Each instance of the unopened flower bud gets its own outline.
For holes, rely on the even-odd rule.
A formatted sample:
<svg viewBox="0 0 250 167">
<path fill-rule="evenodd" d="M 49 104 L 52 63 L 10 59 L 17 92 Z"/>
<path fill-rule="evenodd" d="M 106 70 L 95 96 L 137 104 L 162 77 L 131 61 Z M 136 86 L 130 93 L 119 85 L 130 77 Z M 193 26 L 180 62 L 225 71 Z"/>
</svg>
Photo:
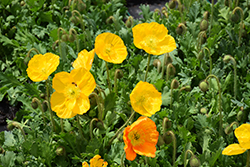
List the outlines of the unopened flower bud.
<svg viewBox="0 0 250 167">
<path fill-rule="evenodd" d="M 206 114 L 207 113 L 207 109 L 203 107 L 203 108 L 200 109 L 200 111 L 202 114 Z"/>
<path fill-rule="evenodd" d="M 241 121 L 242 118 L 244 114 L 242 110 L 240 110 L 237 114 L 237 120 L 240 121 Z"/>
<path fill-rule="evenodd" d="M 1 146 L 0 149 L 0 154 L 3 154 L 5 151 Z"/>
<path fill-rule="evenodd" d="M 202 31 L 205 33 L 202 33 L 200 39 L 201 37 L 201 44 L 204 44 L 206 42 L 207 38 L 206 32 Z"/>
<path fill-rule="evenodd" d="M 166 56 L 164 64 L 167 65 L 173 62 L 173 61 L 172 57 L 168 54 L 166 54 Z"/>
<path fill-rule="evenodd" d="M 59 146 L 58 148 L 57 146 L 56 153 L 58 156 L 62 156 L 65 155 L 65 148 L 63 146 Z"/>
<path fill-rule="evenodd" d="M 200 62 L 204 57 L 204 53 L 202 49 L 198 54 L 197 60 L 198 59 Z"/>
<path fill-rule="evenodd" d="M 47 102 L 48 103 L 47 101 L 43 101 L 42 105 L 44 113 L 46 110 L 47 112 L 48 106 Z"/>
<path fill-rule="evenodd" d="M 82 1 L 80 0 L 77 6 L 77 9 L 81 12 L 83 12 L 86 8 L 86 4 Z"/>
<path fill-rule="evenodd" d="M 206 92 L 208 90 L 209 86 L 208 87 L 208 82 L 204 80 L 205 81 L 200 82 L 199 87 L 203 92 Z"/>
<path fill-rule="evenodd" d="M 22 6 L 26 5 L 25 4 L 25 1 L 21 1 L 20 4 Z"/>
<path fill-rule="evenodd" d="M 174 76 L 176 72 L 175 68 L 170 62 L 167 66 L 167 74 L 170 76 Z"/>
<path fill-rule="evenodd" d="M 176 6 L 176 0 L 170 0 L 168 5 L 169 5 L 170 10 L 171 9 L 174 9 Z"/>
<path fill-rule="evenodd" d="M 165 142 L 162 136 L 160 135 L 159 134 L 157 145 L 160 146 L 164 145 L 165 143 Z"/>
<path fill-rule="evenodd" d="M 203 18 L 207 20 L 209 19 L 210 15 L 209 11 L 205 11 L 203 14 Z"/>
<path fill-rule="evenodd" d="M 187 28 L 186 28 L 185 24 L 181 23 L 177 26 L 176 31 L 176 33 L 179 35 L 181 35 L 185 33 Z"/>
<path fill-rule="evenodd" d="M 77 18 L 79 17 L 74 16 L 73 15 L 70 19 L 71 22 L 75 24 L 77 24 L 79 19 Z"/>
<path fill-rule="evenodd" d="M 38 104 L 36 100 L 39 100 L 37 98 L 33 98 L 31 104 L 31 105 L 33 109 L 37 109 L 38 108 Z"/>
<path fill-rule="evenodd" d="M 74 42 L 75 40 L 75 35 L 73 34 L 69 34 L 68 39 L 69 42 Z"/>
<path fill-rule="evenodd" d="M 109 16 L 106 20 L 107 25 L 108 24 L 112 24 L 114 21 L 114 17 L 113 16 Z"/>
<path fill-rule="evenodd" d="M 190 85 L 186 86 L 185 87 L 185 91 L 191 91 L 192 89 Z"/>
<path fill-rule="evenodd" d="M 173 79 L 171 83 L 171 88 L 176 89 L 179 87 L 179 82 L 175 79 Z"/>
<path fill-rule="evenodd" d="M 154 67 L 156 67 L 158 72 L 159 73 L 161 69 L 161 61 L 159 59 L 155 59 L 153 62 Z"/>
<path fill-rule="evenodd" d="M 240 19 L 240 17 L 238 13 L 236 11 L 234 14 L 233 12 L 230 16 L 231 21 L 234 23 L 238 23 Z"/>
<path fill-rule="evenodd" d="M 117 79 L 121 79 L 124 75 L 122 70 L 121 69 L 117 69 L 116 68 L 115 75 Z"/>
<path fill-rule="evenodd" d="M 45 99 L 46 97 L 44 93 L 42 93 L 38 96 L 40 96 L 40 98 Z"/>
<path fill-rule="evenodd" d="M 68 34 L 64 33 L 64 35 L 63 33 L 61 37 L 62 41 L 67 42 L 68 40 Z"/>
<path fill-rule="evenodd" d="M 163 10 L 162 12 L 165 17 L 168 18 L 168 14 L 167 11 Z"/>
<path fill-rule="evenodd" d="M 208 22 L 206 19 L 203 19 L 200 24 L 200 30 L 203 31 L 207 30 L 208 28 L 209 23 Z"/>
<path fill-rule="evenodd" d="M 163 139 L 166 144 L 168 144 L 172 143 L 173 139 L 171 135 L 170 134 L 164 133 L 163 135 Z"/>
<path fill-rule="evenodd" d="M 232 131 L 233 133 L 233 126 L 230 126 L 230 125 L 226 127 L 224 131 L 226 135 L 227 133 L 227 135 L 230 134 Z"/>
<path fill-rule="evenodd" d="M 163 12 L 167 12 L 167 9 L 164 5 L 161 9 L 162 14 Z"/>
<path fill-rule="evenodd" d="M 172 123 L 166 116 L 165 118 L 164 116 L 162 125 L 163 129 L 167 129 L 171 128 L 172 124 Z"/>
<path fill-rule="evenodd" d="M 201 163 L 200 165 L 200 160 L 194 155 L 193 154 L 190 160 L 190 162 L 189 162 L 191 167 L 200 167 Z"/>
<path fill-rule="evenodd" d="M 131 28 L 133 25 L 134 20 L 132 16 L 129 16 L 125 23 L 126 27 Z"/>
</svg>

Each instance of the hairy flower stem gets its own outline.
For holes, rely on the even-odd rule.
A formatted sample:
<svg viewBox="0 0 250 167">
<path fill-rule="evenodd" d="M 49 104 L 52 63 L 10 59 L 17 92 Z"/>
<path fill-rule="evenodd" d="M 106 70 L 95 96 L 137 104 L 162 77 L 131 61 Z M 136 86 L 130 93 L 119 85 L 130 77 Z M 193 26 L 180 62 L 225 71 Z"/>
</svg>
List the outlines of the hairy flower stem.
<svg viewBox="0 0 250 167">
<path fill-rule="evenodd" d="M 110 80 L 109 72 L 108 63 L 105 61 L 107 73 L 107 80 L 110 93 L 112 92 Z"/>
<path fill-rule="evenodd" d="M 171 86 L 170 99 L 170 109 L 172 109 L 173 97 L 173 87 Z"/>
<path fill-rule="evenodd" d="M 207 47 L 203 47 L 201 50 L 202 53 L 203 50 L 207 50 L 210 62 L 210 74 L 212 74 L 212 59 L 210 51 Z"/>
<path fill-rule="evenodd" d="M 239 0 L 235 0 L 235 7 L 237 7 L 239 2 Z"/>
<path fill-rule="evenodd" d="M 46 96 L 47 99 L 46 99 L 48 103 L 47 102 L 49 113 L 50 111 L 50 117 L 53 131 L 55 132 L 56 130 L 55 124 L 53 116 L 53 113 L 51 109 L 50 100 L 49 102 L 50 98 L 50 94 L 49 87 L 50 89 L 49 81 L 47 78 L 46 83 L 46 94 L 47 98 Z"/>
<path fill-rule="evenodd" d="M 250 165 L 249 166 L 250 156 L 250 152 L 248 148 L 247 153 L 247 158 L 246 167 L 249 167 Z"/>
<path fill-rule="evenodd" d="M 183 88 L 179 89 L 177 97 L 177 101 L 179 102 L 180 93 L 187 88 L 185 87 L 181 87 Z"/>
<path fill-rule="evenodd" d="M 44 113 L 45 115 L 44 110 L 42 106 L 41 102 L 38 98 L 34 97 L 32 100 L 32 102 L 36 102 L 37 103 L 39 108 L 42 112 L 42 114 L 44 125 L 46 125 L 45 117 Z"/>
<path fill-rule="evenodd" d="M 69 31 L 69 33 L 73 34 L 71 33 L 73 32 L 75 34 L 76 38 L 75 42 L 76 41 L 77 50 L 77 54 L 78 54 L 80 50 L 79 47 L 80 49 L 79 43 L 77 31 L 75 29 L 71 28 Z"/>
<path fill-rule="evenodd" d="M 89 95 L 92 96 L 94 96 L 97 104 L 98 114 L 98 118 L 99 120 L 103 120 L 104 115 L 102 105 L 104 104 L 101 104 L 99 97 L 97 94 L 98 93 L 93 92 Z"/>
<path fill-rule="evenodd" d="M 163 55 L 165 56 L 164 57 L 162 65 L 162 79 L 164 79 L 165 65 L 166 57 L 168 53 L 167 53 Z"/>
<path fill-rule="evenodd" d="M 237 96 L 237 65 L 235 60 L 231 55 L 227 55 L 223 58 L 225 59 L 225 58 L 232 61 L 233 66 L 234 70 L 234 97 L 236 100 Z"/>
<path fill-rule="evenodd" d="M 26 57 L 24 59 L 24 64 L 27 65 L 26 59 L 31 57 L 30 56 L 31 51 L 35 51 L 38 55 L 39 54 L 41 53 L 35 48 L 31 48 L 28 52 Z"/>
<path fill-rule="evenodd" d="M 124 164 L 124 160 L 123 160 L 125 155 L 125 151 L 124 151 L 121 157 L 121 167 L 125 167 Z"/>
<path fill-rule="evenodd" d="M 222 133 L 222 125 L 223 121 L 222 123 L 222 118 L 221 103 L 221 92 L 220 83 L 218 77 L 212 74 L 210 74 L 210 76 L 209 74 L 205 80 L 206 81 L 210 78 L 215 78 L 217 82 L 218 90 L 218 97 L 219 95 L 218 104 L 218 108 L 220 117 L 220 121 L 219 134 L 221 137 Z"/>
<path fill-rule="evenodd" d="M 74 10 L 72 11 L 72 15 L 73 17 L 76 13 L 79 17 L 79 20 L 81 25 L 82 31 L 85 32 L 85 27 L 82 16 L 79 12 L 80 11 Z M 85 40 L 84 38 L 83 41 Z"/>
<path fill-rule="evenodd" d="M 192 157 L 194 155 L 192 151 L 190 150 L 186 150 L 184 158 L 184 167 L 188 166 L 187 165 L 187 163 L 186 162 L 188 153 L 190 153 Z"/>
<path fill-rule="evenodd" d="M 12 125 L 20 130 L 24 138 L 24 140 L 26 140 L 26 136 L 24 131 L 20 123 L 16 121 L 12 121 L 7 124 L 12 124 Z"/>
<path fill-rule="evenodd" d="M 60 31 L 63 31 L 63 33 L 67 33 L 66 32 L 63 28 L 59 27 L 57 31 L 58 38 L 59 42 L 58 43 L 60 56 L 62 57 L 63 61 L 66 61 L 66 58 L 62 52 L 61 40 Z"/>
<path fill-rule="evenodd" d="M 240 27 L 239 33 L 238 46 L 240 46 L 241 42 L 242 33 L 243 25 L 244 14 L 242 8 L 241 8 L 236 5 L 236 6 L 233 11 L 233 13 L 234 15 L 236 11 L 239 10 L 241 14 L 241 18 Z"/>
<path fill-rule="evenodd" d="M 79 132 L 82 138 L 82 139 L 86 140 L 84 137 L 82 129 L 80 122 L 80 116 L 78 115 L 76 115 L 77 123 Z"/>
<path fill-rule="evenodd" d="M 64 119 L 60 118 L 61 131 L 63 134 L 64 131 L 64 127 L 63 120 Z"/>
<path fill-rule="evenodd" d="M 144 82 L 146 82 L 147 76 L 149 70 L 149 66 L 151 57 L 149 53 L 148 58 L 148 60 L 146 72 L 144 80 Z"/>
<path fill-rule="evenodd" d="M 214 4 L 214 0 L 212 0 L 212 4 L 211 13 L 210 23 L 209 32 L 209 36 L 211 36 L 211 28 L 213 24 L 213 18 Z"/>
<path fill-rule="evenodd" d="M 96 120 L 97 123 L 99 120 L 97 118 L 93 118 L 90 123 L 90 138 L 93 139 L 93 124 Z"/>
<path fill-rule="evenodd" d="M 109 145 L 111 145 L 113 141 L 117 136 L 122 129 L 131 121 L 129 120 L 132 120 L 135 114 L 135 111 L 133 111 L 127 121 L 117 130 L 115 134 L 111 139 L 109 142 Z"/>
<path fill-rule="evenodd" d="M 175 165 L 176 153 L 176 139 L 175 135 L 172 131 L 168 131 L 167 134 L 167 135 L 171 135 L 171 136 L 173 143 L 173 158 L 172 156 L 173 163 L 173 167 L 177 166 Z"/>
</svg>

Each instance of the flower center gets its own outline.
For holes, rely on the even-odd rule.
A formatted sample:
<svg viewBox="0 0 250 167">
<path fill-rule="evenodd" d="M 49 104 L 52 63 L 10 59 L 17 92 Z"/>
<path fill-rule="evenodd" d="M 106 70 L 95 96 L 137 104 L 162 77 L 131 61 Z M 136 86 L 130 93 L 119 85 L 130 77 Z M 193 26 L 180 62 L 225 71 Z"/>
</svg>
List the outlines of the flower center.
<svg viewBox="0 0 250 167">
<path fill-rule="evenodd" d="M 146 40 L 145 44 L 146 42 L 146 46 L 150 47 L 151 49 L 155 49 L 157 44 L 157 41 L 153 35 L 149 35 L 151 36 L 146 37 L 145 42 Z"/>
<path fill-rule="evenodd" d="M 68 90 L 65 91 L 66 97 L 68 97 L 70 99 L 77 99 L 80 95 L 81 90 L 79 88 L 75 82 L 73 82 L 66 88 Z"/>
<path fill-rule="evenodd" d="M 145 142 L 144 136 L 145 138 L 145 136 L 142 130 L 133 130 L 135 131 L 131 131 L 128 135 L 128 137 L 131 141 L 131 144 L 134 146 L 140 145 Z"/>
</svg>

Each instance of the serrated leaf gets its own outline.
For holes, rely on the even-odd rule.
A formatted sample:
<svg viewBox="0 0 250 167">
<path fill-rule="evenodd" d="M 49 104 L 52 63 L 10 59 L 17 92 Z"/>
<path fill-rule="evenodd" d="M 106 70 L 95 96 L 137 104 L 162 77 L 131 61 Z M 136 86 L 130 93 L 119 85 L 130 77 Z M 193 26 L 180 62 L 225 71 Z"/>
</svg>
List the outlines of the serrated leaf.
<svg viewBox="0 0 250 167">
<path fill-rule="evenodd" d="M 5 138 L 4 145 L 8 147 L 12 147 L 15 146 L 16 142 L 15 138 L 14 140 L 14 134 L 13 136 L 12 132 L 4 131 L 4 136 Z"/>
<path fill-rule="evenodd" d="M 15 166 L 15 162 L 14 164 L 16 158 L 15 154 L 16 155 L 13 151 L 6 151 L 4 155 L 5 156 L 1 156 L 1 164 L 5 167 L 14 167 Z"/>
</svg>

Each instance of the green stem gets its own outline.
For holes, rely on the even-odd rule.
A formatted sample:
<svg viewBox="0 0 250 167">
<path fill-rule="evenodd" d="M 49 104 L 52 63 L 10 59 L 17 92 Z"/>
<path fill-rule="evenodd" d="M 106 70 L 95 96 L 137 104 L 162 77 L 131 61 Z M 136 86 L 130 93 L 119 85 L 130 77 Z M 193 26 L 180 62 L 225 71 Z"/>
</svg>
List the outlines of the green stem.
<svg viewBox="0 0 250 167">
<path fill-rule="evenodd" d="M 98 97 L 97 93 L 93 92 L 89 95 L 92 96 L 94 96 L 97 104 L 98 114 L 98 118 L 99 120 L 103 120 L 104 112 L 103 114 L 103 109 L 101 105 L 103 104 L 100 103 L 99 96 Z"/>
<path fill-rule="evenodd" d="M 242 33 L 243 25 L 244 13 L 242 9 L 243 8 L 241 8 L 237 6 L 236 6 L 233 11 L 233 13 L 234 15 L 236 11 L 239 10 L 241 14 L 241 18 L 240 27 L 239 33 L 238 46 L 240 46 Z M 238 1 L 237 2 L 238 4 Z"/>
<path fill-rule="evenodd" d="M 59 53 L 63 60 L 64 61 L 66 61 L 66 58 L 62 52 L 61 40 L 60 31 L 63 31 L 63 33 L 67 33 L 66 32 L 63 28 L 59 27 L 57 31 L 58 39 L 59 40 L 58 43 L 59 49 Z"/>
<path fill-rule="evenodd" d="M 47 102 L 49 113 L 50 111 L 50 117 L 52 125 L 52 128 L 55 133 L 56 130 L 55 124 L 53 116 L 53 111 L 51 110 L 50 99 L 50 94 L 49 87 L 50 89 L 49 81 L 47 78 L 46 83 L 46 93 L 47 99 L 46 99 L 48 103 Z"/>
<path fill-rule="evenodd" d="M 173 167 L 177 166 L 175 165 L 176 153 L 176 139 L 175 135 L 172 131 L 168 131 L 167 134 L 167 135 L 171 135 L 173 143 L 173 158 L 172 156 L 173 163 Z"/>
<path fill-rule="evenodd" d="M 211 36 L 211 28 L 213 24 L 213 16 L 214 4 L 214 0 L 212 0 L 212 4 L 211 13 L 210 23 L 209 32 L 209 36 Z"/>
<path fill-rule="evenodd" d="M 39 108 L 42 112 L 42 114 L 44 125 L 46 125 L 45 117 L 45 113 L 40 100 L 38 98 L 34 97 L 32 100 L 33 103 L 33 101 L 37 103 Z"/>
<path fill-rule="evenodd" d="M 248 148 L 247 153 L 247 158 L 246 167 L 249 167 L 250 165 L 249 166 L 250 156 L 250 152 Z"/>
<path fill-rule="evenodd" d="M 238 5 L 239 0 L 235 0 L 235 7 L 239 6 Z"/>
<path fill-rule="evenodd" d="M 146 82 L 147 76 L 149 70 L 149 66 L 151 57 L 149 53 L 148 58 L 148 60 L 146 72 L 144 80 L 144 82 Z"/>
<path fill-rule="evenodd" d="M 208 51 L 209 58 L 210 62 L 210 74 L 212 74 L 212 59 L 210 51 L 207 47 L 204 47 L 200 50 L 203 51 L 204 49 Z"/>
<path fill-rule="evenodd" d="M 190 150 L 186 150 L 184 158 L 184 167 L 188 166 L 187 165 L 186 161 L 188 153 L 190 153 L 192 157 L 194 155 L 192 151 Z"/>
<path fill-rule="evenodd" d="M 107 73 L 107 80 L 110 93 L 112 92 L 110 80 L 109 72 L 108 63 L 105 61 Z"/>
<path fill-rule="evenodd" d="M 82 129 L 80 122 L 80 116 L 78 115 L 76 115 L 77 123 L 79 132 L 82 138 L 82 139 L 86 140 L 84 137 Z"/>
<path fill-rule="evenodd" d="M 64 119 L 60 118 L 61 131 L 63 134 L 64 131 L 64 127 L 63 120 Z"/>
<path fill-rule="evenodd" d="M 80 23 L 82 27 L 82 31 L 84 32 L 85 31 L 85 27 L 82 16 L 77 10 L 73 10 L 72 12 L 72 16 L 75 16 L 73 15 L 78 14 Z M 84 41 L 84 40 L 83 39 L 83 41 Z"/>
<path fill-rule="evenodd" d="M 124 151 L 121 157 L 121 167 L 126 167 L 124 165 L 124 161 L 123 160 L 125 155 L 125 151 Z"/>
<path fill-rule="evenodd" d="M 162 65 L 162 80 L 164 78 L 165 66 L 166 57 L 168 53 L 166 53 L 165 55 L 164 53 L 164 57 Z"/>
<path fill-rule="evenodd" d="M 93 125 L 94 121 L 98 122 L 99 120 L 97 118 L 93 118 L 90 123 L 90 138 L 93 139 Z"/>
<path fill-rule="evenodd" d="M 117 136 L 122 129 L 131 121 L 129 120 L 133 120 L 132 119 L 135 114 L 135 111 L 133 111 L 127 121 L 117 130 L 115 134 L 111 139 L 109 142 L 109 145 L 111 145 L 113 141 Z"/>
<path fill-rule="evenodd" d="M 72 28 L 69 30 L 70 33 L 74 32 L 74 33 L 76 37 L 76 41 L 77 51 L 77 55 L 79 53 L 80 49 L 79 50 L 80 47 L 79 46 L 78 35 L 76 30 Z"/>
<path fill-rule="evenodd" d="M 215 78 L 217 82 L 218 90 L 218 97 L 219 95 L 218 103 L 218 107 L 220 118 L 220 122 L 219 135 L 222 135 L 222 118 L 221 103 L 221 92 L 220 83 L 218 77 L 212 74 L 211 74 L 204 80 L 206 81 L 210 78 Z"/>
<path fill-rule="evenodd" d="M 233 64 L 234 68 L 234 97 L 236 100 L 237 96 L 237 69 L 236 62 Z"/>
<path fill-rule="evenodd" d="M 172 109 L 173 98 L 172 100 L 173 96 L 173 87 L 171 85 L 171 90 L 170 94 L 171 92 L 170 97 L 170 109 Z"/>
<path fill-rule="evenodd" d="M 186 87 L 181 87 L 183 88 L 179 89 L 177 99 L 179 101 L 180 94 L 184 89 L 185 91 Z"/>
</svg>

